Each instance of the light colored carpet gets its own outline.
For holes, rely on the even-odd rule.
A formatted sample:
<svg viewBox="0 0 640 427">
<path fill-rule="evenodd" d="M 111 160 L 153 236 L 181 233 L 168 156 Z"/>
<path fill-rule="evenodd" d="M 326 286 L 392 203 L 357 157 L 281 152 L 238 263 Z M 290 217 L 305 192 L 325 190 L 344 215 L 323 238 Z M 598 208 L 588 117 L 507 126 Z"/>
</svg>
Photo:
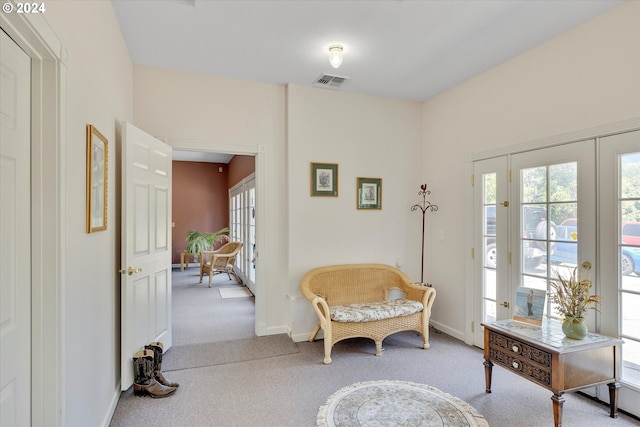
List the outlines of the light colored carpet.
<svg viewBox="0 0 640 427">
<path fill-rule="evenodd" d="M 253 297 L 253 295 L 248 288 L 244 287 L 239 287 L 235 286 L 237 287 L 232 287 L 218 288 L 222 299 L 227 299 L 234 298 Z"/>
<path fill-rule="evenodd" d="M 164 354 L 162 366 L 163 371 L 171 371 L 196 368 L 248 361 L 298 353 L 298 348 L 286 333 L 266 336 L 222 342 L 216 342 L 178 346 L 173 347 Z"/>
<path fill-rule="evenodd" d="M 317 421 L 318 427 L 381 427 L 385 426 L 406 427 L 488 427 L 488 422 L 473 407 L 462 400 L 427 385 L 404 381 L 369 381 L 356 383 L 338 390 L 328 400 L 318 411 Z"/>
</svg>

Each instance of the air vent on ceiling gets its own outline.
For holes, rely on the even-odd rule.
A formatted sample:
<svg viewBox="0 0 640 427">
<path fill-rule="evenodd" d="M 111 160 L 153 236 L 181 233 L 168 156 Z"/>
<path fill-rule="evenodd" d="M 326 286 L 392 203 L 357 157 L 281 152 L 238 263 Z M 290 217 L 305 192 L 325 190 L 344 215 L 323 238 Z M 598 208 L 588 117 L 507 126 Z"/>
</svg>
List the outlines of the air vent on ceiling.
<svg viewBox="0 0 640 427">
<path fill-rule="evenodd" d="M 317 87 L 321 87 L 333 89 L 337 89 L 341 87 L 349 78 L 349 77 L 331 75 L 327 74 L 322 74 L 313 82 L 313 86 Z"/>
</svg>

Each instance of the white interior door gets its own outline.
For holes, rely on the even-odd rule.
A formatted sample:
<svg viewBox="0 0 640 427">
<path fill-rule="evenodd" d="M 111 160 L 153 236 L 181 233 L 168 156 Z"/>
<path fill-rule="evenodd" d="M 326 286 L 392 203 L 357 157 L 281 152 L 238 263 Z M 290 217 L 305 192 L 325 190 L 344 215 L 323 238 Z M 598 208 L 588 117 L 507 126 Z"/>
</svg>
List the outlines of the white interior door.
<svg viewBox="0 0 640 427">
<path fill-rule="evenodd" d="M 166 350 L 172 346 L 171 325 L 171 190 L 172 166 L 171 147 L 130 124 L 124 123 L 122 140 L 122 244 L 121 253 L 122 260 L 121 303 L 121 384 L 122 390 L 128 389 L 133 382 L 132 355 L 150 341 L 162 341 Z"/>
<path fill-rule="evenodd" d="M 31 274 L 30 175 L 30 58 L 0 29 L 0 225 L 0 426 L 27 426 L 31 424 L 31 356 Z"/>
</svg>

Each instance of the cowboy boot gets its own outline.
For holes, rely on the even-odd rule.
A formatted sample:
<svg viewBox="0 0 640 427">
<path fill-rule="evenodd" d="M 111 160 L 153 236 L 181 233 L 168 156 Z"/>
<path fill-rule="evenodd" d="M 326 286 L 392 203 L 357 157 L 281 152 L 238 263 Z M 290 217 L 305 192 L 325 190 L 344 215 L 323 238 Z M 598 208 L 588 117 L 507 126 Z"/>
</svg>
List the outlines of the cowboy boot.
<svg viewBox="0 0 640 427">
<path fill-rule="evenodd" d="M 176 388 L 180 385 L 165 378 L 161 371 L 162 366 L 163 350 L 163 346 L 162 342 L 152 342 L 145 346 L 145 349 L 152 350 L 154 353 L 154 377 L 156 381 L 163 385 Z"/>
<path fill-rule="evenodd" d="M 159 398 L 168 396 L 177 390 L 175 387 L 167 387 L 157 382 L 154 378 L 154 352 L 150 350 L 140 350 L 135 353 L 133 358 L 134 372 L 134 394 L 137 396 L 149 395 L 154 398 Z"/>
</svg>

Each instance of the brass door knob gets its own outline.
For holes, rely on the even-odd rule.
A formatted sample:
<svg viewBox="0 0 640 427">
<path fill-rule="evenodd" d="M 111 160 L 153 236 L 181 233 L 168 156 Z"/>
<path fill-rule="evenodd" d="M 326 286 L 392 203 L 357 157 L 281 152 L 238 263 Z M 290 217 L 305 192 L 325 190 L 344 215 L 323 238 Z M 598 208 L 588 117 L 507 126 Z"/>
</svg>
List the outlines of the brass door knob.
<svg viewBox="0 0 640 427">
<path fill-rule="evenodd" d="M 509 302 L 505 301 L 504 301 L 501 305 L 506 308 L 509 308 Z"/>
<path fill-rule="evenodd" d="M 121 269 L 120 268 L 119 273 L 125 273 L 125 272 L 130 276 L 136 273 L 142 272 L 142 268 L 134 268 L 130 266 L 126 270 Z"/>
</svg>

